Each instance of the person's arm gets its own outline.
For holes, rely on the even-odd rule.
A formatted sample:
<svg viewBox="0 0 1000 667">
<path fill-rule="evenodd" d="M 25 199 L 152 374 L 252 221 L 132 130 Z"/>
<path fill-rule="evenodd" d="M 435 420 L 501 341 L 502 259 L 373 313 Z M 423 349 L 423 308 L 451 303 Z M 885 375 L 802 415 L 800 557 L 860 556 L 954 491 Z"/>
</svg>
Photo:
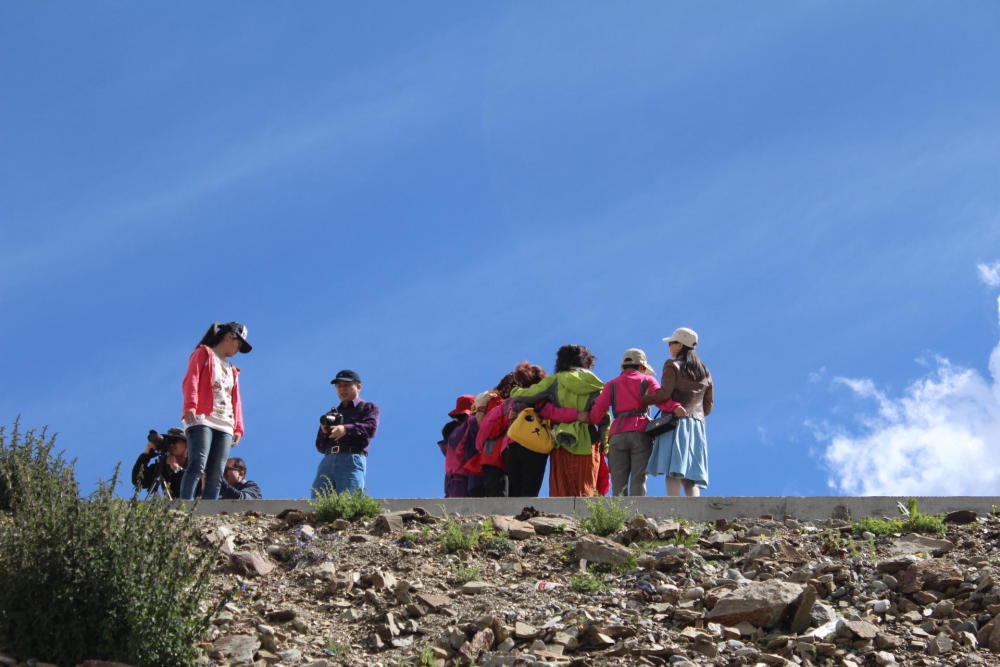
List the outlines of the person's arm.
<svg viewBox="0 0 1000 667">
<path fill-rule="evenodd" d="M 242 483 L 240 487 L 235 487 L 222 478 L 220 488 L 220 498 L 227 499 L 241 500 L 254 499 L 262 499 L 262 494 L 259 485 L 255 482 L 248 480 Z"/>
<path fill-rule="evenodd" d="M 322 424 L 318 429 L 315 444 L 317 451 L 320 453 L 326 454 L 329 447 L 329 439 L 328 435 L 324 430 Z"/>
<path fill-rule="evenodd" d="M 140 454 L 135 463 L 132 470 L 132 483 L 136 489 L 148 489 L 151 484 L 155 466 L 148 466 L 150 460 L 155 456 L 155 452 L 144 451 Z"/>
<path fill-rule="evenodd" d="M 664 365 L 663 370 L 662 383 L 659 389 L 655 391 L 647 393 L 642 399 L 644 405 L 659 404 L 670 400 L 676 383 L 676 376 L 677 370 L 676 365 L 672 363 L 672 360 L 667 360 Z"/>
<path fill-rule="evenodd" d="M 589 419 L 590 423 L 595 424 L 599 423 L 605 414 L 607 414 L 611 400 L 612 383 L 608 382 L 604 386 L 594 403 L 589 414 Z"/>
<path fill-rule="evenodd" d="M 487 412 L 479 426 L 476 436 L 475 446 L 477 451 L 482 452 L 484 449 L 486 441 L 497 438 L 501 435 L 506 428 L 506 420 L 503 419 L 503 405 L 501 404 L 494 407 Z"/>
<path fill-rule="evenodd" d="M 198 346 L 190 356 L 186 373 L 182 383 L 183 406 L 182 411 L 184 416 L 195 414 L 197 409 L 200 377 L 205 361 L 205 356 L 208 352 L 208 348 L 204 346 Z"/>
<path fill-rule="evenodd" d="M 564 408 L 556 406 L 550 402 L 546 402 L 537 412 L 542 418 L 547 419 L 555 423 L 567 423 L 579 421 L 580 411 L 572 408 Z"/>
<path fill-rule="evenodd" d="M 344 438 L 351 436 L 360 439 L 369 440 L 373 438 L 377 430 L 380 416 L 379 408 L 375 404 L 366 402 L 362 409 L 358 420 L 352 423 L 344 424 L 345 432 Z"/>
<path fill-rule="evenodd" d="M 234 412 L 234 434 L 232 446 L 236 446 L 245 433 L 243 415 L 242 404 L 239 386 L 239 371 L 233 366 L 233 380 L 232 401 Z"/>
<path fill-rule="evenodd" d="M 703 412 L 705 416 L 708 416 L 712 411 L 714 403 L 714 384 L 709 376 L 709 382 L 703 401 Z"/>
<path fill-rule="evenodd" d="M 531 386 L 526 388 L 514 388 L 511 392 L 510 399 L 521 405 L 533 405 L 542 400 L 548 399 L 555 400 L 554 392 L 548 392 L 556 380 L 556 375 L 551 375 Z"/>
</svg>

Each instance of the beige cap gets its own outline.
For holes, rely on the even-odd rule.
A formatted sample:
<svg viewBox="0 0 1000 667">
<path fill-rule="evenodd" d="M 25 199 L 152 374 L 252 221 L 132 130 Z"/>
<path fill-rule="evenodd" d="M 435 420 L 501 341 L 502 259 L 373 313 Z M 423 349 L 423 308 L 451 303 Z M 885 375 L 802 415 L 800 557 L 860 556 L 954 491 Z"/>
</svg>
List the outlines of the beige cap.
<svg viewBox="0 0 1000 667">
<path fill-rule="evenodd" d="M 624 352 L 621 364 L 622 366 L 629 365 L 638 365 L 648 374 L 653 373 L 653 369 L 649 366 L 645 352 L 641 349 L 637 348 L 629 348 Z"/>
<path fill-rule="evenodd" d="M 696 348 L 698 341 L 698 334 L 691 329 L 682 327 L 676 329 L 670 337 L 662 339 L 668 343 L 680 343 L 686 347 L 691 348 Z"/>
<path fill-rule="evenodd" d="M 474 408 L 478 411 L 486 406 L 489 401 L 497 393 L 493 390 L 487 390 L 477 395 L 474 401 Z"/>
</svg>

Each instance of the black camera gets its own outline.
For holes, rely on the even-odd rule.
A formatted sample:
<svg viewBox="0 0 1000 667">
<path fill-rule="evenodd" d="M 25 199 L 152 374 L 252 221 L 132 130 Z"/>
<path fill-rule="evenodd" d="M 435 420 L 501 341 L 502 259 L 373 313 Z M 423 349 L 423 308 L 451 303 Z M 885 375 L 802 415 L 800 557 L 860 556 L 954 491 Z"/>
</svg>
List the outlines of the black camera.
<svg viewBox="0 0 1000 667">
<path fill-rule="evenodd" d="M 331 427 L 344 424 L 344 418 L 342 414 L 338 409 L 334 408 L 320 417 L 320 425 L 322 426 Z"/>
<path fill-rule="evenodd" d="M 178 440 L 186 440 L 184 432 L 178 428 L 170 428 L 163 436 L 153 429 L 149 430 L 147 437 L 147 441 L 155 447 L 156 451 L 160 454 L 168 454 L 171 445 Z"/>
</svg>

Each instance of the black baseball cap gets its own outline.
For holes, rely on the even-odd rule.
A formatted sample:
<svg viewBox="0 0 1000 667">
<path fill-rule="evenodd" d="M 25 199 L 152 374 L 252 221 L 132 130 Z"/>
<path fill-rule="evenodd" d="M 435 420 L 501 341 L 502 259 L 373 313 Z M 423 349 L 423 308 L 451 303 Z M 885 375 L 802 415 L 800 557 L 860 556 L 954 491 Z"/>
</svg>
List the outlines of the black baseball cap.
<svg viewBox="0 0 1000 667">
<path fill-rule="evenodd" d="M 241 339 L 240 353 L 250 353 L 252 346 L 248 341 L 248 329 L 244 324 L 234 321 L 223 325 L 223 328 L 231 332 Z"/>
<path fill-rule="evenodd" d="M 337 373 L 335 378 L 331 380 L 331 384 L 335 384 L 339 381 L 343 381 L 361 383 L 361 378 L 354 370 L 342 370 Z"/>
</svg>

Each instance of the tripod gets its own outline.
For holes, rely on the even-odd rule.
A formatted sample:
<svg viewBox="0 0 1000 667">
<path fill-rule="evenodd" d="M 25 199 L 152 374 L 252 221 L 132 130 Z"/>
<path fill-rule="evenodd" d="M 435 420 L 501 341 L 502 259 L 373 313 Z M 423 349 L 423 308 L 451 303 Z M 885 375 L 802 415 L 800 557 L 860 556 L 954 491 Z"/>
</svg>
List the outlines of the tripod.
<svg viewBox="0 0 1000 667">
<path fill-rule="evenodd" d="M 166 454 L 161 454 L 158 458 L 153 481 L 145 497 L 147 500 L 162 493 L 168 501 L 173 499 L 170 488 L 165 479 L 164 472 L 166 461 Z"/>
</svg>

